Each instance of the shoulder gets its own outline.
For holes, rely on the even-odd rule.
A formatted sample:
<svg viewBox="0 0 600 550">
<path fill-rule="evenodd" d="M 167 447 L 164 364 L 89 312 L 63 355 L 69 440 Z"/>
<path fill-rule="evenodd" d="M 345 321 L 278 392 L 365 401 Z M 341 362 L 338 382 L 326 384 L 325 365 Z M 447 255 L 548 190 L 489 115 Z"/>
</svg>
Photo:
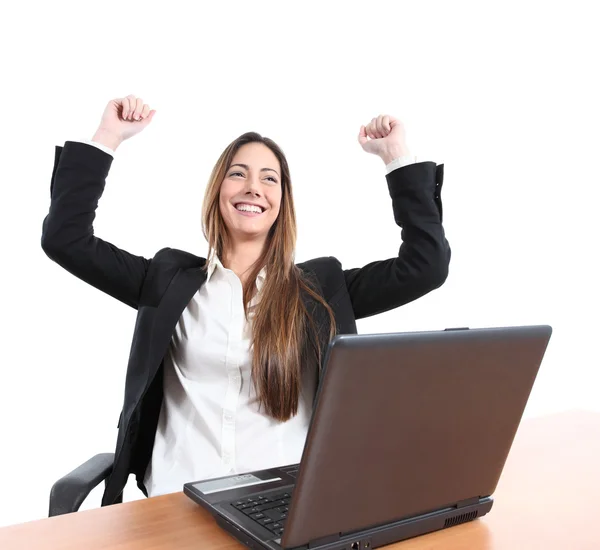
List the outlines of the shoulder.
<svg viewBox="0 0 600 550">
<path fill-rule="evenodd" d="M 198 256 L 186 251 L 167 247 L 165 247 L 156 252 L 151 261 L 151 266 L 155 269 L 167 270 L 172 269 L 176 270 L 181 269 L 198 268 L 203 266 L 206 262 L 206 258 Z"/>
<path fill-rule="evenodd" d="M 320 280 L 324 279 L 333 274 L 338 273 L 342 273 L 342 269 L 341 262 L 336 258 L 332 256 L 326 256 L 312 259 L 296 264 L 304 273 L 314 273 Z"/>
<path fill-rule="evenodd" d="M 201 267 L 205 264 L 206 259 L 182 250 L 166 247 L 157 251 L 151 259 L 149 264 L 140 298 L 140 303 L 144 305 L 156 306 L 161 300 L 164 293 L 175 276 L 182 269 L 196 269 Z"/>
<path fill-rule="evenodd" d="M 341 286 L 345 284 L 344 273 L 341 262 L 336 258 L 332 256 L 328 256 L 311 259 L 296 265 L 306 275 L 310 278 L 316 278 L 322 290 L 324 296 L 327 300 L 334 295 Z"/>
</svg>

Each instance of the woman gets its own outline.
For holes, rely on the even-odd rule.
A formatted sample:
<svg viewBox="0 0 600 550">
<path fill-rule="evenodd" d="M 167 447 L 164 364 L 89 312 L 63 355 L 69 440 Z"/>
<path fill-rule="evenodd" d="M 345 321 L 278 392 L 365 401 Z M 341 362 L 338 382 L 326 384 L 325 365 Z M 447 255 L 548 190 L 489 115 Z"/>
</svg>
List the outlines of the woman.
<svg viewBox="0 0 600 550">
<path fill-rule="evenodd" d="M 127 374 L 114 465 L 101 504 L 118 503 L 130 472 L 135 474 L 140 489 L 148 496 L 181 490 L 183 482 L 299 462 L 308 428 L 312 405 L 327 344 L 335 333 L 356 333 L 355 320 L 395 308 L 413 300 L 442 285 L 447 276 L 451 250 L 444 235 L 440 194 L 444 166 L 429 162 L 415 163 L 409 155 L 402 123 L 390 116 L 380 116 L 361 128 L 358 140 L 364 150 L 382 157 L 397 224 L 402 228 L 402 244 L 396 257 L 345 271 L 334 257 L 320 258 L 294 265 L 296 226 L 289 167 L 282 151 L 274 142 L 255 133 L 246 133 L 227 147 L 212 170 L 203 205 L 203 229 L 209 245 L 207 260 L 177 249 L 163 248 L 150 259 L 128 253 L 93 235 L 93 219 L 117 147 L 149 125 L 155 113 L 139 98 L 130 96 L 109 101 L 97 132 L 89 143 L 68 142 L 57 148 L 51 186 L 51 207 L 43 225 L 42 246 L 47 255 L 74 275 L 138 310 Z"/>
</svg>

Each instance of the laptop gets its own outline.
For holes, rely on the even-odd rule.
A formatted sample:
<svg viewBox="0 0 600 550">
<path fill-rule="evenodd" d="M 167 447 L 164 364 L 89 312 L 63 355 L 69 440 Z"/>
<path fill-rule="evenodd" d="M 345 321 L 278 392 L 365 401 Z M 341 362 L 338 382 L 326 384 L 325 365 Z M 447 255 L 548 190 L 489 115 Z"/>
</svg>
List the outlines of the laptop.
<svg viewBox="0 0 600 550">
<path fill-rule="evenodd" d="M 330 343 L 300 464 L 186 483 L 183 493 L 213 514 L 218 524 L 249 548 L 270 549 L 367 550 L 476 519 L 491 511 L 494 493 L 552 333 L 550 325 L 384 334 L 338 335 Z"/>
</svg>

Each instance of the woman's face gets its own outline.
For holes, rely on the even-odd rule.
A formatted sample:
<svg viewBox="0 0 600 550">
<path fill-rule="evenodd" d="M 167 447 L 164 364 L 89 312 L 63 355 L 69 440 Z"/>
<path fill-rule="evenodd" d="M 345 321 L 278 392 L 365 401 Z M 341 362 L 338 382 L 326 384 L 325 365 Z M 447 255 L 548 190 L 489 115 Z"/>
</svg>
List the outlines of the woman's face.
<svg viewBox="0 0 600 550">
<path fill-rule="evenodd" d="M 281 171 L 279 161 L 273 152 L 265 145 L 261 143 L 254 142 L 242 146 L 236 153 L 221 185 L 219 202 L 221 214 L 232 238 L 236 240 L 245 240 L 266 239 L 269 231 L 279 214 L 282 196 Z"/>
</svg>

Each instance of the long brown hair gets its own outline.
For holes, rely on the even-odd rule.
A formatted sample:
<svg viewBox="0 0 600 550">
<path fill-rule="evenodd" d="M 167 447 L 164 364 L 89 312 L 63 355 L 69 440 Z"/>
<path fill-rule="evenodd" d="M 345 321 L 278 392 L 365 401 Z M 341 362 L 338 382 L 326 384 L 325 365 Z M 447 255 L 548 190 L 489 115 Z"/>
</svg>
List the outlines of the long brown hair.
<svg viewBox="0 0 600 550">
<path fill-rule="evenodd" d="M 266 268 L 266 278 L 260 292 L 260 299 L 253 309 L 252 330 L 252 380 L 255 386 L 259 404 L 269 416 L 281 421 L 287 420 L 297 413 L 301 389 L 302 370 L 316 364 L 321 366 L 323 341 L 320 340 L 320 329 L 328 316 L 329 340 L 335 335 L 336 326 L 333 312 L 316 287 L 294 263 L 297 228 L 289 167 L 284 153 L 274 141 L 255 132 L 249 132 L 242 135 L 227 146 L 214 166 L 205 193 L 202 211 L 203 232 L 209 246 L 208 260 L 215 254 L 222 260 L 229 245 L 230 237 L 219 207 L 220 187 L 236 153 L 243 145 L 254 142 L 262 143 L 274 153 L 280 163 L 282 194 L 280 212 L 269 232 L 264 251 L 251 270 L 243 290 L 244 309 L 248 319 L 249 305 L 254 294 L 256 279 L 262 268 Z"/>
</svg>

